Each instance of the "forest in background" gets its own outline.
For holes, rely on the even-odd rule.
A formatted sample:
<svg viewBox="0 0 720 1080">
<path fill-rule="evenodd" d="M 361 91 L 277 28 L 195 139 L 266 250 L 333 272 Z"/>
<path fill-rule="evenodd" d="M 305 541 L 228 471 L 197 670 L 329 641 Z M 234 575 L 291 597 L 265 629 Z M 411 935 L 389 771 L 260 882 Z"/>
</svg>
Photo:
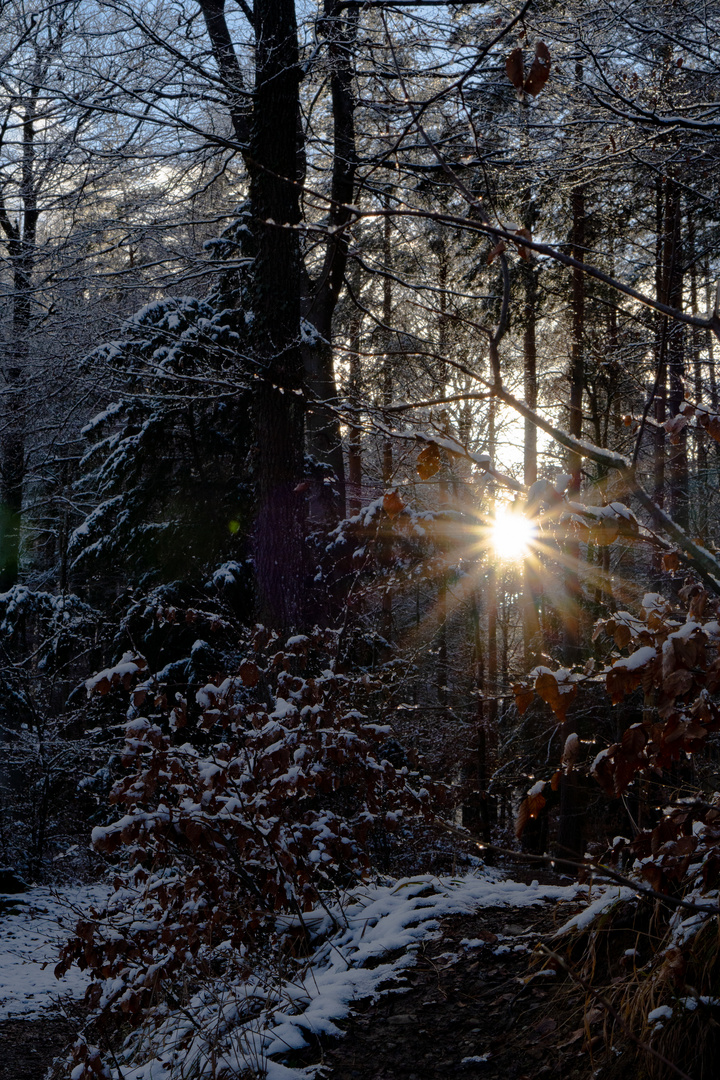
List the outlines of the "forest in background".
<svg viewBox="0 0 720 1080">
<path fill-rule="evenodd" d="M 287 926 L 368 874 L 438 873 L 509 848 L 633 884 L 640 920 L 650 899 L 657 903 L 645 993 L 715 1006 L 720 819 L 717 771 L 720 671 L 720 405 L 715 357 L 720 330 L 718 170 L 720 151 L 720 6 L 698 0 L 446 4 L 419 0 L 146 0 L 3 0 L 0 51 L 0 859 L 8 875 L 41 882 L 92 878 L 112 864 L 116 891 L 101 919 L 82 919 L 64 957 L 93 971 L 93 1004 L 120 1024 L 150 1025 L 223 964 L 216 947 L 230 940 L 245 972 L 266 964 Z M 659 1074 L 693 1046 L 700 1078 L 712 1057 L 697 1033 L 703 1009 L 688 1012 L 667 1029 Z M 74 1080 L 114 1068 L 84 1051 L 74 1064 Z M 689 909 L 695 922 L 678 932 L 676 915 Z M 616 980 L 628 995 L 634 969 Z"/>
</svg>

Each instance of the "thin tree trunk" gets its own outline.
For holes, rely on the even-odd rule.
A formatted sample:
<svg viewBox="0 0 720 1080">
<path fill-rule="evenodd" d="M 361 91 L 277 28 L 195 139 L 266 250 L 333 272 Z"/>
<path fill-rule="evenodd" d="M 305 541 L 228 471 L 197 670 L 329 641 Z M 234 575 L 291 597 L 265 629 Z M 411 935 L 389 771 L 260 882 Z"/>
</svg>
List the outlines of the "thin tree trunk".
<svg viewBox="0 0 720 1080">
<path fill-rule="evenodd" d="M 392 319 L 392 281 L 390 275 L 392 263 L 391 234 L 392 226 L 389 213 L 386 212 L 383 224 L 383 262 L 386 273 L 383 279 L 383 300 L 382 305 L 384 352 L 382 371 L 382 405 L 391 405 L 393 396 L 393 359 L 390 355 L 390 327 Z M 383 591 L 381 603 L 382 634 L 388 642 L 392 639 L 392 593 L 387 586 Z M 391 484 L 393 475 L 393 448 L 391 439 L 386 439 L 383 444 L 382 457 L 382 476 L 383 488 L 387 491 Z M 387 212 L 390 206 L 390 192 L 386 191 L 383 201 L 384 207 Z M 390 554 L 389 549 L 385 554 L 386 565 L 389 565 Z"/>
<path fill-rule="evenodd" d="M 357 10 L 344 11 L 339 0 L 325 0 L 323 27 L 326 33 L 327 55 L 329 61 L 333 127 L 333 162 L 327 247 L 318 278 L 307 285 L 303 307 L 305 319 L 318 331 L 319 341 L 304 348 L 307 383 L 311 404 L 307 417 L 308 452 L 318 461 L 329 465 L 334 475 L 332 484 L 313 484 L 310 506 L 310 516 L 330 527 L 345 515 L 345 474 L 340 419 L 332 407 L 338 397 L 332 344 L 333 316 L 342 287 L 347 260 L 348 238 L 346 227 L 350 219 L 349 207 L 353 201 L 357 159 L 354 114 L 355 109 L 353 55 L 358 16 Z"/>
<path fill-rule="evenodd" d="M 655 421 L 653 443 L 653 500 L 659 506 L 664 506 L 665 498 L 665 431 L 663 426 L 667 418 L 667 354 L 668 320 L 666 316 L 659 315 L 656 322 L 656 380 L 653 413 Z M 667 303 L 671 269 L 672 243 L 667 214 L 666 181 L 659 179 L 656 194 L 656 294 L 659 301 Z"/>
<path fill-rule="evenodd" d="M 486 700 L 486 730 L 488 737 L 487 756 L 490 757 L 496 743 L 498 710 L 497 698 L 498 690 L 498 645 L 497 634 L 498 628 L 497 575 L 494 555 L 490 555 L 486 579 L 486 604 L 488 635 L 487 660 L 487 686 L 488 694 Z M 495 461 L 496 443 L 496 401 L 492 397 L 489 402 L 489 425 L 488 452 L 492 461 Z"/>
<path fill-rule="evenodd" d="M 391 245 L 392 225 L 389 213 L 390 203 L 390 193 L 386 192 L 383 202 L 386 211 L 383 223 L 383 263 L 384 267 L 382 312 L 383 324 L 383 337 L 386 344 L 382 372 L 382 404 L 388 406 L 392 403 L 393 393 L 393 358 L 390 354 L 391 325 L 393 312 L 391 271 L 392 267 L 392 249 Z M 390 485 L 393 473 L 393 454 L 392 441 L 388 438 L 383 445 L 382 479 L 385 489 Z"/>
<path fill-rule="evenodd" d="M 349 362 L 350 368 L 349 387 L 352 404 L 356 411 L 354 415 L 358 422 L 350 424 L 348 444 L 348 472 L 349 506 L 351 515 L 358 514 L 362 504 L 362 435 L 359 423 L 359 409 L 361 385 L 361 366 L 360 355 L 362 324 L 362 312 L 356 311 L 351 318 L 350 333 L 350 353 Z"/>
<path fill-rule="evenodd" d="M 698 532 L 702 538 L 706 539 L 708 524 L 708 458 L 707 437 L 705 431 L 698 425 L 695 430 L 696 460 L 696 476 L 695 489 Z M 688 209 L 688 259 L 690 267 L 690 298 L 692 315 L 698 316 L 698 296 L 695 223 L 691 209 Z M 695 399 L 698 404 L 703 403 L 704 391 L 701 352 L 701 334 L 697 328 L 693 328 L 690 336 L 691 358 Z"/>
<path fill-rule="evenodd" d="M 585 287 L 585 276 L 581 268 L 575 268 L 572 275 L 571 309 L 572 315 L 570 373 L 570 400 L 569 433 L 577 438 L 581 438 L 583 429 Z M 581 593 L 579 569 L 580 550 L 578 541 L 570 540 L 564 546 L 566 565 L 564 588 L 565 593 L 563 614 L 564 656 L 566 663 L 573 664 L 580 659 L 580 623 Z M 585 194 L 582 185 L 573 189 L 571 197 L 572 221 L 572 250 L 574 258 L 580 262 L 584 262 L 585 246 Z M 569 456 L 568 461 L 571 478 L 569 489 L 571 497 L 576 497 L 580 493 L 582 457 L 573 451 Z"/>
<path fill-rule="evenodd" d="M 581 269 L 573 270 L 571 301 L 572 325 L 570 379 L 570 434 L 582 439 L 583 425 L 585 299 L 585 277 Z M 566 664 L 574 664 L 580 659 L 580 628 L 581 594 L 579 567 L 580 553 L 579 543 L 573 540 L 563 545 L 566 560 L 564 630 L 564 655 Z M 557 846 L 560 852 L 577 856 L 583 852 L 579 810 L 579 798 L 574 775 L 563 774 L 560 781 L 560 810 L 558 823 Z M 580 262 L 584 262 L 586 211 L 584 188 L 579 185 L 573 189 L 571 197 L 572 221 L 572 255 Z M 570 485 L 569 490 L 571 497 L 580 494 L 582 457 L 574 452 L 569 458 Z M 561 724 L 561 739 L 562 745 L 574 729 L 572 721 Z M 582 79 L 582 67 L 578 64 L 578 77 Z"/>
<path fill-rule="evenodd" d="M 447 624 L 448 608 L 447 604 L 448 578 L 446 562 L 448 557 L 447 545 L 442 541 L 441 548 L 442 561 L 438 591 L 438 643 L 437 690 L 438 704 L 445 709 L 448 704 L 448 655 Z M 448 270 L 447 255 L 444 242 L 439 251 L 438 282 L 440 290 L 440 309 L 438 321 L 438 350 L 440 358 L 439 387 L 440 397 L 445 395 L 447 376 L 446 351 L 448 347 L 447 322 L 447 274 Z M 449 490 L 450 470 L 446 455 L 441 454 L 443 460 L 441 469 L 438 474 L 439 484 L 439 508 L 441 512 L 449 510 Z M 443 428 L 445 435 L 449 433 L 447 413 L 443 412 Z"/>
<path fill-rule="evenodd" d="M 525 289 L 523 350 L 524 390 L 526 402 L 534 411 L 537 407 L 537 357 L 536 334 L 537 272 L 534 259 L 529 259 L 522 268 Z M 538 570 L 537 555 L 531 552 L 523 564 L 523 650 L 525 667 L 529 670 L 537 664 L 542 647 L 538 610 L 541 585 Z M 537 427 L 526 418 L 524 429 L 524 484 L 529 487 L 537 481 Z"/>
<path fill-rule="evenodd" d="M 687 531 L 689 524 L 687 433 L 684 427 L 674 435 L 670 442 L 669 460 L 667 465 L 670 512 L 677 524 Z M 672 178 L 668 178 L 667 197 L 667 216 L 672 248 L 668 294 L 668 303 L 678 309 L 682 308 L 683 298 L 682 210 L 680 194 L 676 184 Z M 671 418 L 678 416 L 685 396 L 684 379 L 685 370 L 684 359 L 685 327 L 680 323 L 675 321 L 669 331 L 668 340 L 669 410 Z"/>
<path fill-rule="evenodd" d="M 20 197 L 22 224 L 10 220 L 4 202 L 0 199 L 0 225 L 4 231 L 13 279 L 13 312 L 10 360 L 4 372 L 5 381 L 0 422 L 0 591 L 6 591 L 18 581 L 26 446 L 24 384 L 28 375 L 29 343 L 32 313 L 33 275 L 39 214 L 35 169 L 35 126 L 39 87 L 32 87 L 24 104 L 23 117 Z"/>
</svg>

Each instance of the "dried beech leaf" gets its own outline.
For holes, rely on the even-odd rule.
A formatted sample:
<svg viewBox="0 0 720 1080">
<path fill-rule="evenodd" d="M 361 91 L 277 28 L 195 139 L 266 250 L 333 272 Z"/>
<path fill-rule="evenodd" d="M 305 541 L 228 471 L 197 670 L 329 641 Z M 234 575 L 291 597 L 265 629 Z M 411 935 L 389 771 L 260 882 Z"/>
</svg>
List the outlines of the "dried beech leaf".
<svg viewBox="0 0 720 1080">
<path fill-rule="evenodd" d="M 517 48 L 510 53 L 506 59 L 505 67 L 506 73 L 510 81 L 517 90 L 522 89 L 524 76 L 522 49 Z"/>
<path fill-rule="evenodd" d="M 238 672 L 240 678 L 244 686 L 251 688 L 256 686 L 260 677 L 258 666 L 250 661 L 245 660 L 240 665 Z"/>
<path fill-rule="evenodd" d="M 513 690 L 516 706 L 521 717 L 525 713 L 534 700 L 535 694 L 534 690 L 520 684 L 515 684 Z"/>
<path fill-rule="evenodd" d="M 538 676 L 535 685 L 535 689 L 538 694 L 550 707 L 561 724 L 565 721 L 567 710 L 577 694 L 577 688 L 574 684 L 564 694 L 560 691 L 557 680 L 551 672 L 544 672 Z"/>
<path fill-rule="evenodd" d="M 530 230 L 524 227 L 515 231 L 515 235 L 527 240 L 532 240 L 532 236 Z M 518 253 L 523 260 L 527 260 L 530 254 L 528 250 L 525 246 L 518 244 Z"/>
<path fill-rule="evenodd" d="M 394 518 L 398 516 L 400 512 L 404 509 L 405 504 L 396 491 L 392 491 L 385 494 L 383 498 L 383 508 L 390 518 Z"/>
<path fill-rule="evenodd" d="M 672 698 L 686 694 L 691 688 L 694 681 L 692 673 L 686 669 L 681 668 L 671 673 L 667 678 L 663 680 L 663 692 Z"/>
<path fill-rule="evenodd" d="M 528 809 L 530 818 L 535 818 L 546 805 L 546 799 L 542 793 L 536 793 L 534 794 L 528 794 L 527 799 Z"/>
<path fill-rule="evenodd" d="M 524 799 L 520 804 L 515 821 L 514 830 L 516 836 L 519 840 L 529 819 L 530 819 L 530 816 L 527 799 Z"/>
<path fill-rule="evenodd" d="M 507 250 L 507 244 L 502 240 L 500 240 L 488 255 L 487 260 L 488 265 L 491 265 L 495 258 Z"/>
<path fill-rule="evenodd" d="M 542 89 L 546 83 L 549 77 L 551 66 L 551 60 L 550 53 L 545 43 L 541 41 L 536 45 L 536 53 L 529 73 L 523 87 L 524 91 L 532 96 L 536 96 Z"/>
<path fill-rule="evenodd" d="M 431 443 L 424 448 L 418 456 L 416 465 L 418 473 L 423 480 L 427 480 L 438 472 L 441 466 L 441 453 L 436 443 Z"/>
<path fill-rule="evenodd" d="M 665 554 L 662 559 L 663 569 L 673 573 L 678 570 L 680 563 L 679 556 L 676 550 Z"/>
<path fill-rule="evenodd" d="M 702 424 L 702 426 L 714 440 L 720 442 L 720 418 L 716 415 L 710 415 L 706 414 L 706 418 Z"/>
</svg>

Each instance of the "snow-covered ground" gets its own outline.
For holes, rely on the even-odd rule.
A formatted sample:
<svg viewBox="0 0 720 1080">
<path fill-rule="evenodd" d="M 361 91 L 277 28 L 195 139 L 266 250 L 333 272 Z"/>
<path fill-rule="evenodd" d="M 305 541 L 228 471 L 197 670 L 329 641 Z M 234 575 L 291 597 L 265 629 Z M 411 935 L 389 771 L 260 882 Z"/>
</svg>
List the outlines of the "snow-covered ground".
<svg viewBox="0 0 720 1080">
<path fill-rule="evenodd" d="M 388 884 L 362 886 L 346 896 L 342 904 L 308 914 L 306 921 L 318 942 L 316 951 L 292 981 L 256 977 L 250 980 L 218 979 L 197 994 L 183 1011 L 172 1011 L 153 1029 L 131 1034 L 120 1058 L 123 1080 L 183 1080 L 187 1077 L 210 1078 L 254 1071 L 270 1080 L 311 1080 L 318 1068 L 288 1067 L 280 1058 L 307 1045 L 310 1036 L 341 1035 L 337 1022 L 348 1015 L 353 1002 L 398 989 L 403 970 L 414 963 L 414 955 L 421 942 L 438 931 L 440 920 L 451 914 L 469 914 L 488 907 L 520 908 L 550 902 L 583 901 L 587 889 L 574 883 L 566 886 L 517 883 L 488 867 L 470 875 L 445 879 L 423 874 Z"/>
<path fill-rule="evenodd" d="M 47 888 L 34 888 L 18 896 L 0 894 L 0 1020 L 19 1017 L 32 1018 L 57 1009 L 59 999 L 66 997 L 82 998 L 88 983 L 88 977 L 74 967 L 62 980 L 55 979 L 54 968 L 58 961 L 60 945 L 66 940 L 79 915 L 107 895 L 107 890 L 97 886 L 64 888 L 58 891 Z"/>
<path fill-rule="evenodd" d="M 222 1065 L 231 1076 L 252 1067 L 270 1080 L 310 1080 L 316 1069 L 290 1068 L 281 1061 L 291 1051 L 307 1045 L 309 1035 L 339 1035 L 338 1021 L 347 1016 L 354 1001 L 398 989 L 403 970 L 412 964 L 420 942 L 437 933 L 441 919 L 452 914 L 472 913 L 487 907 L 519 908 L 546 903 L 585 901 L 584 910 L 563 927 L 582 926 L 623 894 L 616 886 L 595 888 L 587 905 L 587 889 L 574 883 L 564 886 L 517 883 L 488 867 L 471 874 L 446 879 L 425 875 L 357 888 L 339 904 L 307 914 L 306 921 L 317 943 L 315 951 L 291 982 L 278 977 L 234 978 L 231 957 L 224 976 L 208 983 L 181 1012 L 169 1009 L 151 1025 L 131 1035 L 120 1057 L 123 1080 L 180 1080 L 187 1076 L 211 1078 Z M 53 975 L 60 945 L 67 937 L 78 917 L 108 894 L 102 886 L 55 889 L 36 888 L 18 897 L 0 895 L 0 1020 L 15 1017 L 34 1017 L 54 1011 L 63 997 L 82 997 L 88 977 L 74 968 L 59 982 Z M 225 951 L 222 945 L 217 951 L 219 961 Z"/>
</svg>

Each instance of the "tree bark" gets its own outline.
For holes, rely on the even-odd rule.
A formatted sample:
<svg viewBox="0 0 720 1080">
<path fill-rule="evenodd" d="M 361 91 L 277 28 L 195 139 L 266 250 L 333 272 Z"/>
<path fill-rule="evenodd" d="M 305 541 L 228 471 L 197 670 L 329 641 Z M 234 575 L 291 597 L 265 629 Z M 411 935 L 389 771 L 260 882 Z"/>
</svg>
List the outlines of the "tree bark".
<svg viewBox="0 0 720 1080">
<path fill-rule="evenodd" d="M 32 86 L 23 105 L 22 146 L 20 197 L 22 224 L 10 220 L 4 201 L 0 197 L 0 226 L 3 230 L 13 279 L 13 319 L 9 363 L 5 367 L 0 437 L 0 591 L 5 592 L 18 581 L 26 443 L 23 384 L 27 376 L 32 308 L 33 275 L 39 215 L 37 180 L 35 173 L 35 131 L 39 86 Z"/>
<path fill-rule="evenodd" d="M 576 438 L 582 438 L 583 422 L 585 294 L 585 276 L 581 268 L 574 268 L 572 278 L 571 305 L 572 318 L 571 337 L 569 433 Z M 564 545 L 566 565 L 564 588 L 563 635 L 563 648 L 565 663 L 572 664 L 580 659 L 580 623 L 581 591 L 579 569 L 580 550 L 578 541 L 571 540 Z M 586 217 L 585 194 L 583 187 L 579 184 L 571 193 L 572 227 L 572 247 L 573 257 L 580 262 L 584 262 L 585 244 L 585 221 Z M 570 452 L 568 462 L 571 478 L 569 489 L 570 497 L 576 497 L 580 493 L 582 459 L 580 453 Z"/>
<path fill-rule="evenodd" d="M 687 431 L 683 428 L 671 438 L 667 469 L 670 514 L 679 526 L 687 531 L 689 527 L 689 508 L 687 440 Z M 683 301 L 682 207 L 680 193 L 674 180 L 669 176 L 667 190 L 667 208 L 668 230 L 671 246 L 670 272 L 668 286 L 668 302 L 678 309 L 682 309 Z M 674 322 L 669 331 L 668 340 L 669 410 L 671 418 L 678 416 L 685 396 L 684 377 L 685 327 L 678 322 Z"/>
<path fill-rule="evenodd" d="M 708 470 L 708 453 L 707 436 L 704 430 L 698 425 L 695 429 L 696 463 L 695 493 L 696 497 L 698 533 L 706 541 L 709 521 L 708 512 L 709 479 Z M 690 269 L 690 298 L 692 314 L 698 315 L 698 276 L 695 223 L 691 209 L 688 209 L 688 261 Z M 701 353 L 701 333 L 697 328 L 693 328 L 690 335 L 690 347 L 695 401 L 699 404 L 705 400 Z"/>
<path fill-rule="evenodd" d="M 569 433 L 576 438 L 582 438 L 583 426 L 585 299 L 585 275 L 579 267 L 573 270 L 571 300 L 572 324 L 570 378 L 570 406 Z M 566 560 L 564 630 L 564 659 L 567 664 L 578 663 L 581 653 L 580 631 L 581 593 L 579 567 L 581 546 L 575 539 L 564 544 L 564 555 Z M 578 792 L 574 775 L 562 773 L 560 781 L 560 809 L 556 842 L 559 852 L 576 857 L 582 855 L 582 839 Z M 580 185 L 573 189 L 571 197 L 572 221 L 572 250 L 574 258 L 580 262 L 584 262 L 586 211 L 584 188 Z M 569 491 L 572 498 L 580 494 L 582 457 L 573 451 L 569 457 L 569 471 L 571 475 Z M 567 722 L 561 726 L 561 746 L 574 730 L 573 722 Z"/>
<path fill-rule="evenodd" d="M 350 515 L 356 515 L 362 506 L 362 438 L 359 423 L 350 423 L 348 445 L 348 490 Z M 350 322 L 349 344 L 350 348 L 349 364 L 350 368 L 349 389 L 352 404 L 359 422 L 361 379 L 360 349 L 361 345 L 362 312 L 358 311 L 354 312 Z"/>
<path fill-rule="evenodd" d="M 656 370 L 654 393 L 653 414 L 656 423 L 653 429 L 653 499 L 658 506 L 663 507 L 665 500 L 665 431 L 663 426 L 667 418 L 667 352 L 668 320 L 666 315 L 658 315 L 656 322 L 656 340 L 655 344 Z M 667 303 L 672 255 L 672 242 L 669 234 L 665 190 L 666 182 L 661 177 L 658 181 L 656 196 L 656 296 L 662 303 Z"/>
<path fill-rule="evenodd" d="M 301 271 L 298 224 L 300 220 L 299 192 L 296 180 L 298 169 L 297 111 L 300 74 L 294 0 L 256 0 L 254 11 L 256 38 L 256 76 L 249 170 L 251 215 L 257 239 L 257 254 L 254 264 L 254 296 L 253 345 L 262 374 L 254 396 L 258 446 L 257 462 L 259 509 L 255 526 L 254 548 L 259 614 L 268 624 L 281 627 L 296 626 L 304 621 L 304 501 L 300 490 L 304 467 L 304 372 L 300 341 L 301 301 Z"/>
<path fill-rule="evenodd" d="M 530 258 L 522 267 L 525 296 L 524 301 L 523 362 L 525 401 L 532 410 L 537 410 L 537 358 L 536 335 L 537 275 L 536 260 Z M 538 570 L 537 555 L 532 551 L 523 563 L 523 651 L 525 667 L 529 670 L 537 664 L 542 648 L 538 609 L 541 586 Z M 525 417 L 524 434 L 524 483 L 529 488 L 537 479 L 537 427 Z"/>
<path fill-rule="evenodd" d="M 318 332 L 318 342 L 304 349 L 307 385 L 311 402 L 307 419 L 308 452 L 319 462 L 327 463 L 334 474 L 334 484 L 314 488 L 310 509 L 310 516 L 330 527 L 345 515 L 345 474 L 340 420 L 332 407 L 338 397 L 332 343 L 332 326 L 333 316 L 342 287 L 347 262 L 348 236 L 346 228 L 351 217 L 347 207 L 353 203 L 357 159 L 354 112 L 355 108 L 353 54 L 358 15 L 358 11 L 344 12 L 338 0 L 325 0 L 323 25 L 325 29 L 330 70 L 330 84 L 333 124 L 333 164 L 327 245 L 321 270 L 316 280 L 308 284 L 303 306 L 305 320 Z"/>
</svg>

